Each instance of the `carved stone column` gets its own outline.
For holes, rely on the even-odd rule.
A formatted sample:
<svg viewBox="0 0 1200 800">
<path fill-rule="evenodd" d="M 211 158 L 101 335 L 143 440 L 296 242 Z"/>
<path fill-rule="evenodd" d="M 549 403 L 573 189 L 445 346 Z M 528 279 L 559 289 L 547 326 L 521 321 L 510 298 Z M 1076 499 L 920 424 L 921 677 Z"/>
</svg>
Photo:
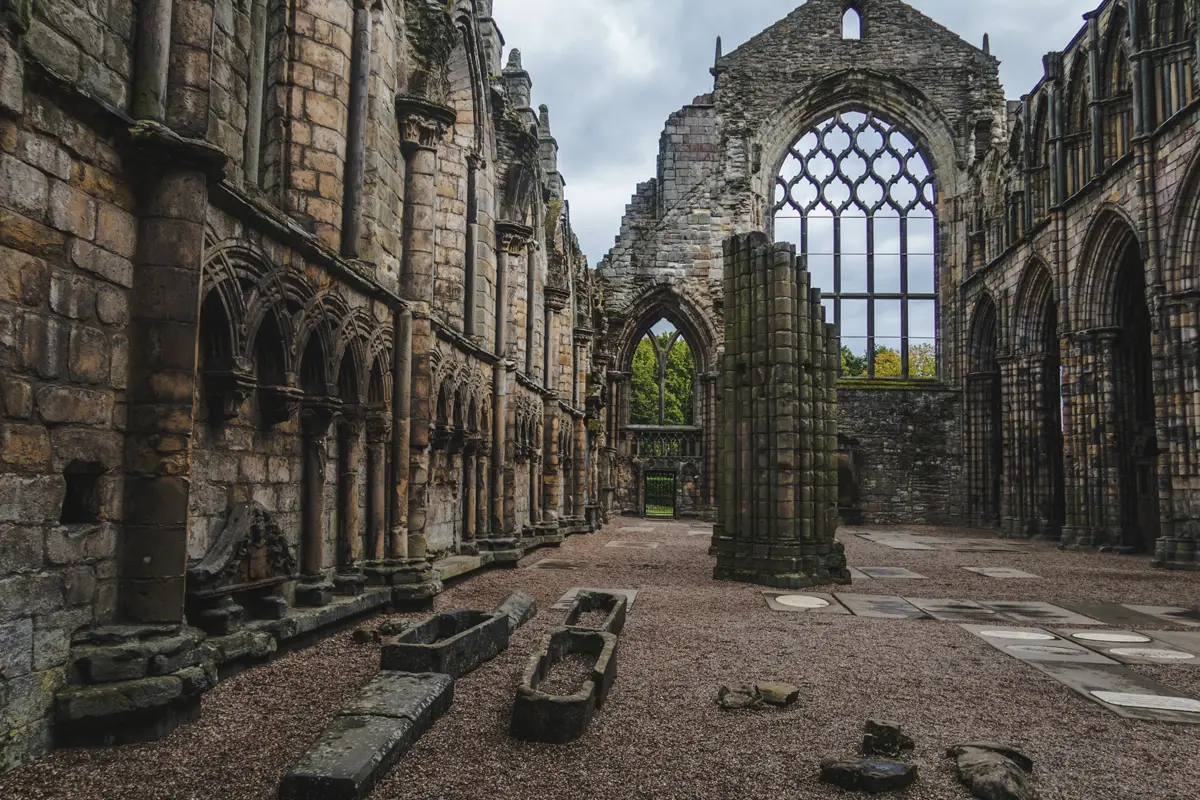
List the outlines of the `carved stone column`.
<svg viewBox="0 0 1200 800">
<path fill-rule="evenodd" d="M 464 450 L 462 456 L 463 461 L 461 490 L 464 494 L 463 503 L 462 539 L 460 549 L 464 553 L 473 552 L 478 548 L 475 542 L 476 532 L 476 505 L 477 501 L 476 480 L 476 443 L 472 440 Z"/>
<path fill-rule="evenodd" d="M 495 348 L 498 358 L 493 370 L 492 460 L 490 535 L 492 540 L 511 539 L 511 532 L 505 530 L 505 492 L 507 417 L 507 388 L 509 363 L 506 356 L 507 344 L 508 301 L 507 293 L 509 264 L 512 256 L 519 255 L 532 236 L 532 229 L 516 222 L 502 221 L 497 223 L 497 285 L 495 323 L 496 327 Z M 503 549 L 503 544 L 493 543 L 493 549 Z"/>
<path fill-rule="evenodd" d="M 387 466 L 388 442 L 391 429 L 390 420 L 382 413 L 370 415 L 367 420 L 368 460 L 368 504 L 367 542 L 365 549 L 365 558 L 377 566 L 386 558 L 387 510 Z"/>
<path fill-rule="evenodd" d="M 392 525 L 394 570 L 391 575 L 394 602 L 426 601 L 442 590 L 426 560 L 426 527 L 430 473 L 430 429 L 432 409 L 430 356 L 434 342 L 430 312 L 433 299 L 436 244 L 436 188 L 438 148 L 455 121 L 455 111 L 411 96 L 397 97 L 396 110 L 401 129 L 405 169 L 403 229 L 403 257 L 401 265 L 400 294 L 408 303 L 411 323 L 403 313 L 397 323 L 397 337 L 407 337 L 403 353 L 397 353 L 394 385 L 396 413 L 394 460 L 395 482 Z"/>
<path fill-rule="evenodd" d="M 334 583 L 341 594 L 360 594 L 365 583 L 363 572 L 364 549 L 362 519 L 359 500 L 361 484 L 361 467 L 364 453 L 363 438 L 364 421 L 362 416 L 344 416 L 338 428 L 339 455 L 338 466 L 338 500 L 339 508 L 338 565 Z"/>
<path fill-rule="evenodd" d="M 560 514 L 561 490 L 560 478 L 561 470 L 561 459 L 559 450 L 560 418 L 557 398 L 546 398 L 544 406 L 544 437 L 543 453 L 544 519 L 547 523 L 552 523 L 557 527 Z"/>
<path fill-rule="evenodd" d="M 301 409 L 303 452 L 302 505 L 301 514 L 301 582 L 296 589 L 296 604 L 303 606 L 324 606 L 330 602 L 334 585 L 326 579 L 324 561 L 325 519 L 326 437 L 334 415 L 329 409 L 319 404 L 313 404 Z"/>
</svg>

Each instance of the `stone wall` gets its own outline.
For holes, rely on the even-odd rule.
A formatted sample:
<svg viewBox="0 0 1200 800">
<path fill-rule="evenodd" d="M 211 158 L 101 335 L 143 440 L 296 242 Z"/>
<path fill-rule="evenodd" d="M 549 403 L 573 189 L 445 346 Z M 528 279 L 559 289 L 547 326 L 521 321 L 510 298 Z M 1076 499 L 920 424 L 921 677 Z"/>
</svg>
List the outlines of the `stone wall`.
<svg viewBox="0 0 1200 800">
<path fill-rule="evenodd" d="M 591 481 L 555 459 L 545 459 L 545 407 L 581 421 L 591 358 L 588 330 L 595 288 L 571 228 L 547 109 L 532 108 L 532 81 L 514 50 L 507 63 L 489 0 L 430 5 L 422 0 L 302 0 L 285 8 L 260 1 L 144 0 L 143 4 L 1 0 L 0 12 L 0 769 L 36 756 L 52 744 L 55 692 L 138 693 L 140 679 L 205 690 L 211 681 L 171 672 L 71 670 L 88 642 L 129 641 L 192 648 L 173 661 L 216 674 L 205 637 L 240 636 L 246 618 L 276 627 L 290 605 L 318 607 L 324 625 L 380 603 L 333 597 L 361 593 L 368 582 L 394 602 L 426 600 L 441 589 L 431 566 L 436 557 L 484 550 L 500 561 L 579 530 Z M 119 715 L 82 722 L 67 714 L 58 733 L 69 739 L 84 722 L 115 731 L 133 723 Z M 138 708 L 159 735 L 186 717 L 168 707 Z M 552 283 L 557 307 L 548 315 L 544 296 Z M 529 504 L 531 462 L 537 504 Z M 274 647 L 256 639 L 256 657 Z"/>
</svg>

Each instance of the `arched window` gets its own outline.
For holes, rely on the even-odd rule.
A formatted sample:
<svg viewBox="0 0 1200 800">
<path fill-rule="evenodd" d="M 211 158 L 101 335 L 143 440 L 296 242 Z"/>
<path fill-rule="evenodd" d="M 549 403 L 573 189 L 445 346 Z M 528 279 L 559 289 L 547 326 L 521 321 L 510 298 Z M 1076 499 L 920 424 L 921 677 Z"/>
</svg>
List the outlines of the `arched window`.
<svg viewBox="0 0 1200 800">
<path fill-rule="evenodd" d="M 665 319 L 652 326 L 639 343 L 633 357 L 630 423 L 635 425 L 688 426 L 694 423 L 695 387 L 695 362 L 690 346 L 679 331 Z"/>
<path fill-rule="evenodd" d="M 1130 152 L 1133 132 L 1132 74 L 1128 56 L 1129 22 L 1125 10 L 1119 7 L 1114 10 L 1106 43 L 1103 63 L 1105 71 L 1102 83 L 1103 91 L 1107 92 L 1106 102 L 1103 107 L 1104 119 L 1105 165 L 1109 166 Z"/>
<path fill-rule="evenodd" d="M 842 25 L 842 35 L 844 40 L 860 40 L 862 37 L 862 18 L 860 12 L 856 9 L 852 7 L 846 10 L 843 16 Z"/>
<path fill-rule="evenodd" d="M 1084 51 L 1079 51 L 1073 68 L 1068 109 L 1068 133 L 1066 138 L 1067 160 L 1067 195 L 1071 196 L 1080 191 L 1092 178 L 1092 141 L 1091 98 L 1088 59 Z"/>
<path fill-rule="evenodd" d="M 1034 217 L 1035 222 L 1040 220 L 1048 214 L 1051 202 L 1050 191 L 1050 152 L 1048 102 L 1044 94 L 1039 97 L 1035 115 L 1034 129 L 1031 144 L 1033 148 L 1030 159 Z"/>
<path fill-rule="evenodd" d="M 1190 39 L 1185 0 L 1159 0 L 1156 9 L 1153 41 L 1154 46 L 1149 65 L 1153 70 L 1153 95 L 1152 99 L 1155 118 L 1148 127 L 1161 125 L 1194 99 L 1194 89 L 1192 77 L 1193 69 L 1194 46 Z"/>
<path fill-rule="evenodd" d="M 896 126 L 872 112 L 850 111 L 826 119 L 794 141 L 778 177 L 774 211 L 776 240 L 792 242 L 806 259 L 814 287 L 822 290 L 828 317 L 839 329 L 842 347 L 841 376 L 849 378 L 936 378 L 937 296 L 936 185 L 928 162 L 913 139 Z"/>
</svg>

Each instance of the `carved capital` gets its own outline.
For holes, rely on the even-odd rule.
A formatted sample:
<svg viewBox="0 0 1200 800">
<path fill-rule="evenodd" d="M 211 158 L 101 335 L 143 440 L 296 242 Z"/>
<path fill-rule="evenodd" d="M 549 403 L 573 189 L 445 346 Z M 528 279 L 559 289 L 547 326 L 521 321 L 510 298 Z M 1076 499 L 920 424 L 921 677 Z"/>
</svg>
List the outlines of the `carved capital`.
<svg viewBox="0 0 1200 800">
<path fill-rule="evenodd" d="M 238 418 L 241 407 L 254 391 L 256 386 L 252 363 L 244 357 L 235 357 L 205 364 L 203 376 L 206 398 L 209 405 L 210 421 L 227 421 Z"/>
<path fill-rule="evenodd" d="M 392 422 L 389 416 L 384 411 L 376 411 L 368 413 L 366 420 L 366 429 L 369 442 L 377 444 L 385 442 L 390 438 Z"/>
<path fill-rule="evenodd" d="M 523 248 L 532 240 L 533 234 L 532 228 L 519 223 L 508 221 L 501 221 L 496 223 L 496 238 L 498 247 L 511 255 L 520 255 Z"/>
<path fill-rule="evenodd" d="M 555 312 L 561 312 L 565 310 L 570 298 L 570 293 L 567 289 L 548 285 L 545 289 L 545 297 L 547 305 Z"/>
<path fill-rule="evenodd" d="M 296 385 L 296 377 L 294 373 L 287 373 L 285 385 L 259 385 L 258 390 L 259 410 L 265 425 L 276 425 L 287 421 L 296 413 L 303 393 Z"/>
<path fill-rule="evenodd" d="M 448 131 L 452 129 L 456 118 L 455 110 L 414 97 L 402 95 L 396 98 L 396 111 L 402 137 L 402 144 L 406 149 L 413 148 L 435 149 L 445 138 Z"/>
<path fill-rule="evenodd" d="M 330 426 L 340 411 L 340 403 L 332 398 L 305 399 L 301 410 L 301 421 L 304 434 L 311 437 L 322 437 L 327 434 Z"/>
</svg>

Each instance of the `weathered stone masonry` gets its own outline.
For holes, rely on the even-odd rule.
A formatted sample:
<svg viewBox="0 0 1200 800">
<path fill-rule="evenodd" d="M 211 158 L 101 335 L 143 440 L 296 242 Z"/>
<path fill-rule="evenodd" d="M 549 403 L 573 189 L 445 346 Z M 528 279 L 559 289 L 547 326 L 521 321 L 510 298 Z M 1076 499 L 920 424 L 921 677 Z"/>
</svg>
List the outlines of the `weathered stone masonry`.
<svg viewBox="0 0 1200 800">
<path fill-rule="evenodd" d="M 640 510 L 638 464 L 629 451 L 628 356 L 648 321 L 668 317 L 709 364 L 722 348 L 721 240 L 729 234 L 772 228 L 782 163 L 807 130 L 838 114 L 871 112 L 911 137 L 936 179 L 937 381 L 839 379 L 840 504 L 845 519 L 874 522 L 963 522 L 999 526 L 1007 535 L 1061 538 L 1064 546 L 1152 551 L 1163 566 L 1195 567 L 1197 531 L 1198 354 L 1196 104 L 1197 10 L 1185 0 L 1105 0 L 1064 50 L 1046 55 L 1044 79 L 1018 102 L 1003 100 L 995 59 L 897 0 L 812 0 L 729 54 L 716 53 L 714 90 L 670 117 L 663 132 L 657 176 L 637 188 L 615 246 L 599 267 L 600 282 L 612 320 L 602 349 L 609 365 L 609 440 L 601 494 L 614 510 Z M 712 484 L 710 417 L 703 419 L 707 483 Z M 861 19 L 861 38 L 843 36 L 845 14 Z"/>
<path fill-rule="evenodd" d="M 199 712 L 198 699 L 224 667 L 260 658 L 323 627 L 394 601 L 421 600 L 441 590 L 435 560 L 454 553 L 501 561 L 599 524 L 583 449 L 602 442 L 563 436 L 584 426 L 594 288 L 573 234 L 547 111 L 531 109 L 531 81 L 514 50 L 506 63 L 489 1 L 358 0 L 130 1 L 4 0 L 0 8 L 0 769 L 36 755 L 53 743 L 162 735 Z"/>
</svg>

